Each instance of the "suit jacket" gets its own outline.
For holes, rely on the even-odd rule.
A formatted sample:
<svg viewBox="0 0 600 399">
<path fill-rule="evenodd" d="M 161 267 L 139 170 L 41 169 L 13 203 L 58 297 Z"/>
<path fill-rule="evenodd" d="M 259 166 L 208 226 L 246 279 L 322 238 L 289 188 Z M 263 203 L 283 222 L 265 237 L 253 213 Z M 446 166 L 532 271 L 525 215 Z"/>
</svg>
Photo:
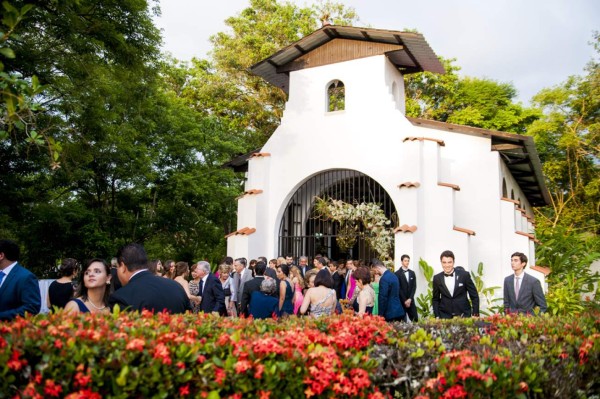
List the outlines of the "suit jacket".
<svg viewBox="0 0 600 399">
<path fill-rule="evenodd" d="M 410 269 L 408 270 L 409 276 L 409 280 L 407 281 L 404 270 L 401 267 L 395 274 L 399 280 L 400 286 L 399 294 L 401 303 L 404 304 L 405 301 L 410 298 L 414 303 L 414 296 L 416 292 L 417 284 L 416 279 L 416 275 L 414 271 Z"/>
<path fill-rule="evenodd" d="M 544 294 L 539 280 L 533 276 L 523 273 L 519 289 L 519 294 L 518 301 L 515 297 L 515 278 L 514 273 L 504 279 L 504 305 L 505 313 L 521 313 L 532 314 L 535 307 L 539 307 L 541 313 L 546 312 L 547 306 Z"/>
<path fill-rule="evenodd" d="M 304 271 L 302 267 L 303 266 L 297 266 L 299 269 L 303 278 L 305 277 L 305 273 L 314 268 L 314 266 L 310 265 L 306 265 L 306 270 Z"/>
<path fill-rule="evenodd" d="M 34 315 L 40 312 L 41 306 L 41 298 L 39 284 L 37 279 L 34 274 L 17 263 L 8 275 L 4 277 L 2 287 L 0 287 L 0 321 L 7 321 L 15 318 L 19 315 L 24 316 L 26 312 Z"/>
<path fill-rule="evenodd" d="M 260 291 L 260 286 L 266 277 L 262 276 L 257 276 L 246 283 L 243 290 L 240 309 L 240 313 L 246 316 L 250 315 L 249 314 L 249 307 L 253 292 Z"/>
<path fill-rule="evenodd" d="M 265 319 L 272 318 L 274 314 L 275 316 L 279 316 L 279 301 L 278 299 L 259 291 L 255 291 L 251 294 L 251 298 L 249 308 L 249 314 L 253 316 L 253 318 L 258 319 Z"/>
<path fill-rule="evenodd" d="M 479 316 L 479 298 L 477 290 L 468 271 L 454 269 L 455 286 L 453 295 L 451 295 L 444 281 L 444 272 L 439 273 L 433 277 L 433 293 L 432 304 L 435 317 L 440 318 L 451 318 L 456 316 L 469 317 L 473 314 Z M 467 293 L 469 298 L 471 302 L 467 299 Z"/>
<path fill-rule="evenodd" d="M 225 298 L 223 287 L 219 279 L 214 274 L 210 273 L 207 276 L 206 281 L 203 285 L 201 294 L 202 298 L 199 308 L 199 310 L 206 313 L 217 312 L 221 315 L 226 315 Z"/>
<path fill-rule="evenodd" d="M 131 278 L 128 283 L 117 291 L 113 292 L 109 298 L 109 304 L 111 308 L 118 304 L 121 309 L 126 309 L 134 311 L 142 311 L 142 309 L 158 312 L 165 310 L 171 313 L 183 313 L 191 309 L 191 305 L 188 297 L 181 285 L 173 280 L 156 276 L 148 271 L 142 271 Z"/>
<path fill-rule="evenodd" d="M 237 303 L 241 303 L 243 291 L 246 282 L 252 280 L 252 271 L 246 267 L 242 272 L 242 277 L 239 273 L 235 272 L 233 276 L 233 287 L 231 288 L 232 292 L 231 300 Z"/>
<path fill-rule="evenodd" d="M 386 321 L 399 319 L 405 317 L 405 312 L 401 303 L 400 304 L 399 289 L 399 282 L 397 277 L 393 273 L 388 270 L 386 270 L 381 277 L 379 283 L 378 306 L 378 314 L 386 319 Z"/>
</svg>

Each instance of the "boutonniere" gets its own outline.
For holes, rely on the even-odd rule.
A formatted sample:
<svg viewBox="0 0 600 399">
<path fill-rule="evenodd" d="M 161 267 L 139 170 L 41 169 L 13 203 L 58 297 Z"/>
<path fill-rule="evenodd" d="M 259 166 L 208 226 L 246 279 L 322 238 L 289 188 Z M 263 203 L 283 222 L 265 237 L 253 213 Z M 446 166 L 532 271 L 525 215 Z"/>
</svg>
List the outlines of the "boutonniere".
<svg viewBox="0 0 600 399">
<path fill-rule="evenodd" d="M 459 287 L 463 286 L 463 283 L 459 283 Z"/>
</svg>

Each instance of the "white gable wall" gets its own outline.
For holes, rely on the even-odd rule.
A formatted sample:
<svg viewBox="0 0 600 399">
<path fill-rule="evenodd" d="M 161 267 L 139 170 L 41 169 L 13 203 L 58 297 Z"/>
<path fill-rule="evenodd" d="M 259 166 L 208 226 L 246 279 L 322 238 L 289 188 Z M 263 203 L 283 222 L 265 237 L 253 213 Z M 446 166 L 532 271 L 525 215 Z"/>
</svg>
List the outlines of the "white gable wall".
<svg viewBox="0 0 600 399">
<path fill-rule="evenodd" d="M 418 258 L 422 258 L 440 272 L 439 254 L 446 249 L 454 250 L 457 264 L 474 271 L 478 262 L 483 262 L 487 286 L 502 285 L 504 276 L 510 274 L 510 262 L 505 253 L 519 250 L 531 256 L 530 238 L 514 234 L 516 219 L 507 221 L 507 214 L 515 216 L 514 204 L 500 200 L 502 176 L 506 176 L 508 186 L 518 189 L 508 170 L 491 147 L 490 138 L 472 134 L 465 134 L 415 126 L 404 117 L 403 77 L 385 57 L 381 55 L 291 72 L 289 99 L 280 125 L 261 151 L 271 155 L 250 159 L 246 190 L 259 189 L 264 193 L 245 197 L 239 200 L 238 230 L 247 226 L 257 231 L 247 236 L 233 236 L 228 239 L 228 255 L 254 258 L 263 255 L 269 258 L 278 255 L 278 238 L 281 218 L 291 196 L 310 177 L 330 169 L 351 169 L 364 173 L 377 181 L 387 191 L 396 207 L 401 225 L 417 226 L 416 232 L 397 232 L 395 254 L 397 266 L 403 253 L 408 253 L 419 278 L 418 293 L 426 291 L 427 285 L 418 267 Z M 341 80 L 345 87 L 345 111 L 327 112 L 327 87 L 335 79 Z M 419 188 L 397 188 L 402 182 L 419 182 Z M 432 140 L 410 140 L 411 136 L 443 140 L 445 147 Z M 441 182 L 459 185 L 460 191 L 437 185 Z M 454 230 L 454 226 L 475 231 L 474 236 Z M 518 190 L 521 201 L 526 197 Z"/>
</svg>

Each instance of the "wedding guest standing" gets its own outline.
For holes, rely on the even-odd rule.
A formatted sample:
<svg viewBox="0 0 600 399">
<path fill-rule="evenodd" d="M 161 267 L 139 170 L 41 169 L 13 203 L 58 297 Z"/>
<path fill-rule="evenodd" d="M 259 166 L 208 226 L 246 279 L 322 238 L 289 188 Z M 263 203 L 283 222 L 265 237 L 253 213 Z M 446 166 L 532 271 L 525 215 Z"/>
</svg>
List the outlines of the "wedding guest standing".
<svg viewBox="0 0 600 399">
<path fill-rule="evenodd" d="M 205 261 L 199 261 L 197 272 L 200 277 L 200 311 L 207 313 L 215 313 L 223 316 L 227 314 L 225 306 L 225 298 L 222 285 L 219 279 L 214 274 L 210 272 L 210 264 Z"/>
<path fill-rule="evenodd" d="M 455 317 L 469 317 L 479 315 L 479 298 L 477 290 L 468 272 L 454 267 L 455 257 L 452 251 L 447 250 L 442 252 L 440 259 L 443 271 L 433 277 L 433 288 L 432 305 L 435 317 L 438 318 L 449 319 Z M 470 301 L 466 298 L 468 294 Z"/>
<path fill-rule="evenodd" d="M 414 322 L 418 321 L 418 315 L 416 305 L 414 300 L 414 296 L 416 292 L 417 285 L 415 272 L 409 268 L 410 258 L 408 255 L 404 254 L 401 258 L 402 267 L 395 272 L 400 284 L 400 299 L 406 313 L 411 321 Z"/>
<path fill-rule="evenodd" d="M 318 318 L 325 315 L 330 315 L 334 313 L 337 304 L 337 300 L 335 292 L 333 288 L 333 280 L 329 271 L 325 269 L 319 271 L 314 279 L 314 287 L 308 289 L 305 295 L 304 300 L 300 309 L 300 314 L 305 314 L 310 309 L 310 315 L 313 317 Z"/>
<path fill-rule="evenodd" d="M 52 311 L 54 307 L 61 309 L 64 308 L 69 301 L 73 298 L 75 290 L 74 289 L 75 285 L 73 280 L 77 274 L 78 268 L 78 260 L 71 258 L 64 258 L 59 267 L 59 278 L 51 283 L 48 289 L 47 304 L 48 308 Z"/>
<path fill-rule="evenodd" d="M 200 275 L 198 272 L 198 264 L 196 263 L 190 267 L 190 271 L 192 279 L 188 282 L 188 291 L 190 295 L 190 300 L 192 308 L 193 313 L 198 313 L 200 305 Z"/>
<path fill-rule="evenodd" d="M 528 261 L 527 256 L 519 252 L 515 252 L 511 257 L 511 267 L 515 273 L 506 277 L 504 281 L 504 305 L 505 313 L 512 313 L 533 314 L 536 307 L 539 308 L 540 313 L 546 312 L 547 308 L 546 300 L 539 280 L 524 271 Z"/>
<path fill-rule="evenodd" d="M 354 278 L 356 279 L 357 285 L 360 291 L 356 299 L 352 305 L 357 315 L 361 316 L 365 314 L 373 314 L 373 310 L 375 305 L 375 293 L 370 284 L 371 280 L 371 272 L 365 267 L 358 267 L 354 273 Z"/>
<path fill-rule="evenodd" d="M 41 306 L 41 298 L 38 281 L 34 274 L 23 267 L 18 263 L 20 252 L 18 245 L 14 242 L 9 240 L 0 240 L 0 321 L 12 320 L 18 316 L 25 316 L 25 313 L 34 314 L 39 313 Z"/>
<path fill-rule="evenodd" d="M 396 321 L 403 321 L 405 317 L 405 313 L 401 303 L 400 304 L 399 289 L 399 282 L 397 277 L 390 271 L 386 267 L 380 259 L 373 259 L 371 265 L 381 277 L 379 281 L 378 311 L 380 316 L 383 316 L 387 322 Z"/>
<path fill-rule="evenodd" d="M 109 264 L 103 259 L 95 258 L 88 261 L 82 271 L 80 281 L 75 298 L 67 303 L 64 311 L 76 313 L 111 313 L 108 304 L 108 298 L 110 294 L 111 283 L 110 282 L 112 276 Z"/>
<path fill-rule="evenodd" d="M 147 255 L 142 245 L 133 243 L 123 247 L 117 252 L 118 264 L 118 275 L 123 287 L 109 296 L 109 302 L 112 307 L 119 305 L 121 309 L 128 309 L 134 311 L 140 311 L 144 309 L 157 312 L 166 311 L 173 313 L 183 313 L 191 309 L 190 301 L 183 287 L 173 280 L 155 276 L 147 270 Z"/>
<path fill-rule="evenodd" d="M 289 277 L 289 267 L 285 262 L 277 266 L 277 276 L 280 281 L 279 295 L 279 312 L 281 316 L 286 316 L 294 314 L 294 306 L 292 301 L 294 294 L 294 290 L 292 286 L 292 283 Z"/>
</svg>

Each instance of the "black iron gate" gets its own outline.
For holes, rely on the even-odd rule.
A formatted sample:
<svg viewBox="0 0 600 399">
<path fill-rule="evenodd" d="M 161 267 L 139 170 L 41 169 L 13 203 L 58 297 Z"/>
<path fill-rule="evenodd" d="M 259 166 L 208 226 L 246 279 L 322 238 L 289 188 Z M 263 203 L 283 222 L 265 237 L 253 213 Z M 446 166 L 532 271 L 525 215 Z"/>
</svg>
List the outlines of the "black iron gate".
<svg viewBox="0 0 600 399">
<path fill-rule="evenodd" d="M 288 203 L 281 221 L 279 237 L 279 254 L 284 256 L 290 254 L 296 257 L 303 255 L 312 257 L 316 254 L 321 254 L 335 260 L 350 257 L 357 259 L 367 260 L 376 255 L 360 236 L 354 247 L 345 254 L 340 250 L 336 242 L 339 223 L 321 220 L 315 217 L 314 211 L 315 197 L 336 199 L 353 204 L 364 202 L 371 202 L 379 204 L 385 213 L 386 217 L 392 221 L 396 219 L 396 210 L 389 196 L 383 187 L 369 176 L 353 170 L 337 169 L 320 173 L 307 180 L 294 194 Z"/>
</svg>

